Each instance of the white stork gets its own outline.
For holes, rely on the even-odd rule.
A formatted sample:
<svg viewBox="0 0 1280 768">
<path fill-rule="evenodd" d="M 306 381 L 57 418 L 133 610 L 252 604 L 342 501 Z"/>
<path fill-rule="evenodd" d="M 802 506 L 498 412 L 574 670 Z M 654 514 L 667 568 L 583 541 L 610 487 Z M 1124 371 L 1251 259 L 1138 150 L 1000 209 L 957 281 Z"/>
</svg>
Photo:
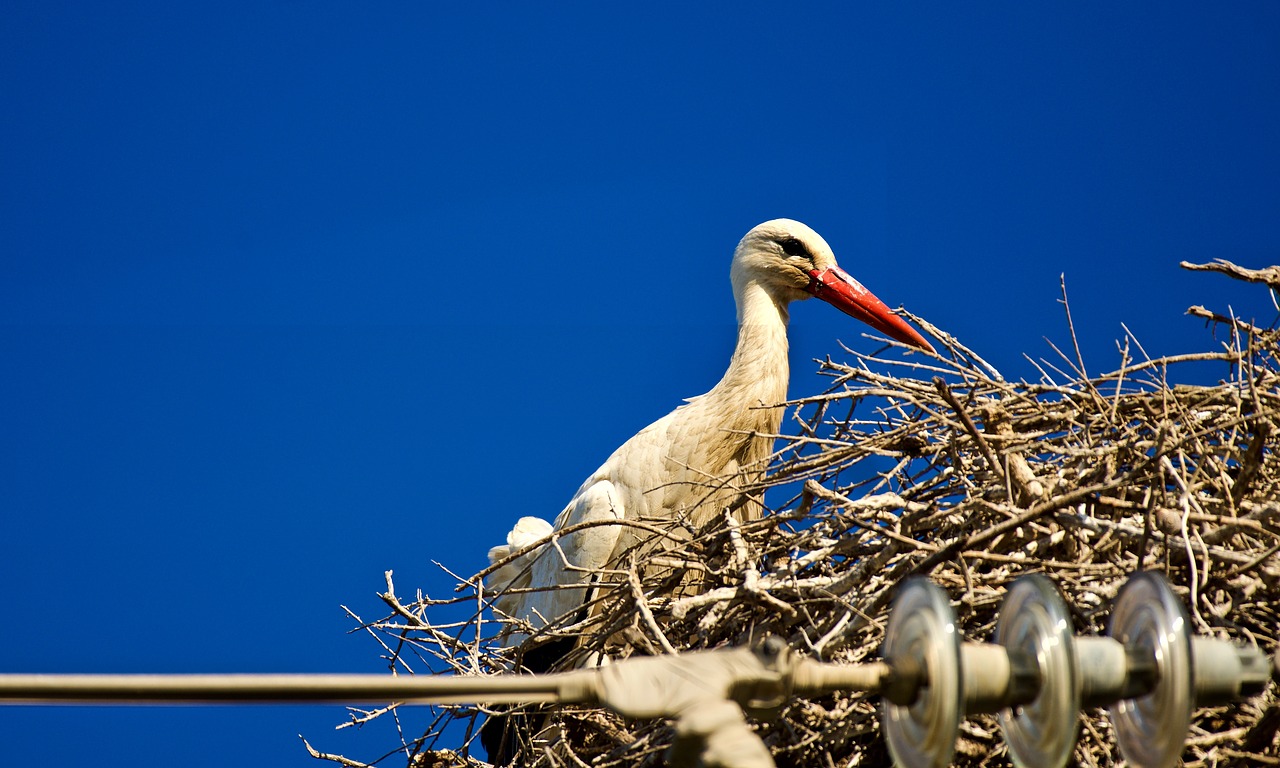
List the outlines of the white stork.
<svg viewBox="0 0 1280 768">
<path fill-rule="evenodd" d="M 739 337 L 725 376 L 708 393 L 691 399 L 625 442 L 585 481 L 553 523 L 534 517 L 522 517 L 507 536 L 507 543 L 489 550 L 490 563 L 496 564 L 553 532 L 590 521 L 645 521 L 682 520 L 694 530 L 731 506 L 745 519 L 759 516 L 757 505 L 739 503 L 738 492 L 716 481 L 748 468 L 761 469 L 780 426 L 784 410 L 776 405 L 786 399 L 789 372 L 787 330 L 789 302 L 815 296 L 897 340 L 933 352 L 930 343 L 839 266 L 825 240 L 802 222 L 778 218 L 751 229 L 737 246 L 731 265 L 731 279 L 737 310 Z M 634 526 L 595 525 L 558 537 L 558 546 L 545 544 L 493 571 L 485 581 L 498 613 L 525 620 L 537 628 L 581 608 L 587 599 L 592 577 L 622 553 L 640 542 L 646 532 Z M 501 594 L 507 588 L 538 588 L 581 584 L 580 588 Z M 526 635 L 511 633 L 505 644 L 517 645 Z"/>
</svg>

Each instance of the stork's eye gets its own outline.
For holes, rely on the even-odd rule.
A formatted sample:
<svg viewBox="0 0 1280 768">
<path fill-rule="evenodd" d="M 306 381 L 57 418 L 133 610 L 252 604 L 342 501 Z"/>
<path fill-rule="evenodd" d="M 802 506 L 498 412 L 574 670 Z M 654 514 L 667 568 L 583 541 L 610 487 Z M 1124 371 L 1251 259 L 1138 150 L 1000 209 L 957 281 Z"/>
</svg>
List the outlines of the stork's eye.
<svg viewBox="0 0 1280 768">
<path fill-rule="evenodd" d="M 811 258 L 808 249 L 803 242 L 796 238 L 792 237 L 788 237 L 780 242 L 785 253 L 790 256 Z"/>
</svg>

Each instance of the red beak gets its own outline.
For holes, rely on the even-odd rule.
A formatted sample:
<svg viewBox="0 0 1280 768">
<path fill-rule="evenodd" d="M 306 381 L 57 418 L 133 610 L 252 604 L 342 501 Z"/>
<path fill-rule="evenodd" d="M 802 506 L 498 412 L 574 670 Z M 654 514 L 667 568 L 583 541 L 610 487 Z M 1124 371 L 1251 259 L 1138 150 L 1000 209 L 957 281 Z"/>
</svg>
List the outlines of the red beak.
<svg viewBox="0 0 1280 768">
<path fill-rule="evenodd" d="M 905 321 L 891 312 L 886 305 L 846 272 L 838 267 L 833 266 L 821 272 L 814 270 L 810 271 L 810 283 L 805 289 L 811 294 L 894 339 L 932 353 L 935 349 L 924 337 Z"/>
</svg>

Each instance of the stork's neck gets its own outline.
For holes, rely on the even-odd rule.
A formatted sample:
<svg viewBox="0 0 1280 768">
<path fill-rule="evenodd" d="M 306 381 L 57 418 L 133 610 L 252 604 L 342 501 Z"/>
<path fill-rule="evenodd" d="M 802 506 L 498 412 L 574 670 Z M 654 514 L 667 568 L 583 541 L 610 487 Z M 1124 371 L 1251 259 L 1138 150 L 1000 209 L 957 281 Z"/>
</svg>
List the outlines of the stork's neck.
<svg viewBox="0 0 1280 768">
<path fill-rule="evenodd" d="M 788 309 L 755 281 L 746 284 L 737 295 L 739 326 L 737 344 L 728 369 L 721 380 L 708 394 L 708 399 L 720 401 L 727 408 L 745 409 L 782 402 L 786 397 L 789 373 L 787 331 Z"/>
</svg>

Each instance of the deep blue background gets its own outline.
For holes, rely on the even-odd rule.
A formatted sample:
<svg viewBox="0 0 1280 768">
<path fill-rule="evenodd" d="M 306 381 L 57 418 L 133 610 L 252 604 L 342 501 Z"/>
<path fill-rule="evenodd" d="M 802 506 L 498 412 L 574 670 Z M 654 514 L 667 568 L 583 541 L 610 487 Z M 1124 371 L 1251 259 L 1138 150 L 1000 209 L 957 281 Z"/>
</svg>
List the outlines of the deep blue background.
<svg viewBox="0 0 1280 768">
<path fill-rule="evenodd" d="M 1264 290 L 1178 270 L 1177 261 L 1227 258 L 1252 267 L 1280 261 L 1280 4 L 895 4 L 786 10 L 751 3 L 645 4 L 641 7 L 328 3 L 98 4 L 10 2 L 0 26 L 0 533 L 0 671 L 380 671 L 379 650 L 339 609 L 379 617 L 383 570 L 394 570 L 400 590 L 447 594 L 451 584 L 430 561 L 470 574 L 520 514 L 554 515 L 582 479 L 631 433 L 719 379 L 735 334 L 726 267 L 735 242 L 752 224 L 783 215 L 807 221 L 826 237 L 845 266 L 888 302 L 929 317 L 1014 377 L 1037 375 L 1021 354 L 1052 356 L 1042 337 L 1068 344 L 1057 282 L 1065 272 L 1087 366 L 1112 369 L 1123 321 L 1152 355 L 1205 349 L 1213 342 L 1184 309 L 1197 302 L 1271 323 L 1276 312 Z M 307 765 L 298 732 L 320 748 L 370 760 L 396 744 L 392 730 L 332 733 L 344 712 L 336 708 L 0 709 L 0 763 L 7 765 Z M 868 350 L 857 323 L 813 301 L 793 313 L 793 395 L 822 389 L 808 359 L 839 352 L 837 339 Z"/>
</svg>

